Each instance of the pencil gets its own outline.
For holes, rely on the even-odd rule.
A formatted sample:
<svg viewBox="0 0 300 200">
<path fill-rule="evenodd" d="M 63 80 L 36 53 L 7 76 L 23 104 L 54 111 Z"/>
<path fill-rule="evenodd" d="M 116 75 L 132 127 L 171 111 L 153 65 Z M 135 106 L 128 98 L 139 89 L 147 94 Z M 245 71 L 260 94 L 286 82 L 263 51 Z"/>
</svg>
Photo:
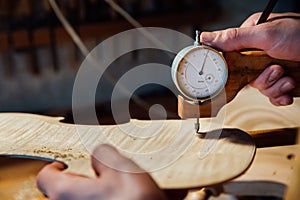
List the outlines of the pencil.
<svg viewBox="0 0 300 200">
<path fill-rule="evenodd" d="M 269 1 L 266 7 L 262 13 L 257 23 L 257 25 L 262 23 L 266 22 L 268 18 L 276 4 L 278 0 L 269 0 Z"/>
</svg>

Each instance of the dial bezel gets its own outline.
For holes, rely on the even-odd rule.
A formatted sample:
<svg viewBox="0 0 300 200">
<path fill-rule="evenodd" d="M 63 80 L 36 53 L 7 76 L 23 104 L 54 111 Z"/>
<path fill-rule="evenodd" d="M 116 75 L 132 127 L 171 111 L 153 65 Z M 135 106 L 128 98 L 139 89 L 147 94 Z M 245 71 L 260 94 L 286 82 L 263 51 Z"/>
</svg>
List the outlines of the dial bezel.
<svg viewBox="0 0 300 200">
<path fill-rule="evenodd" d="M 224 88 L 226 84 L 228 76 L 228 66 L 226 61 L 221 52 L 218 51 L 211 47 L 203 45 L 196 45 L 198 46 L 192 45 L 194 46 L 189 46 L 181 50 L 176 56 L 173 61 L 172 66 L 172 78 L 177 88 L 184 96 L 190 100 L 195 101 L 202 102 L 210 100 L 217 96 Z M 180 86 L 178 79 L 182 79 L 182 76 L 179 76 L 179 74 L 178 70 L 181 64 L 187 55 L 194 51 L 198 51 L 199 49 L 204 50 L 212 51 L 217 54 L 223 63 L 225 67 L 223 74 L 222 83 L 221 81 L 220 85 L 217 90 L 213 93 L 209 93 L 207 96 L 203 97 L 198 97 L 192 96 L 186 92 L 184 87 Z"/>
</svg>

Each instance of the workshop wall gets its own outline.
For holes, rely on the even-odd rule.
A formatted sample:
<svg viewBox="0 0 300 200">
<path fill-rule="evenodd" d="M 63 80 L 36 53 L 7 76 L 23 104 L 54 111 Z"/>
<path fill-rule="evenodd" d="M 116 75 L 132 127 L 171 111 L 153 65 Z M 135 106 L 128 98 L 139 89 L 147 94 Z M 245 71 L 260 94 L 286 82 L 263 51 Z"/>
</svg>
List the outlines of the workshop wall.
<svg viewBox="0 0 300 200">
<path fill-rule="evenodd" d="M 18 111 L 51 114 L 63 114 L 71 111 L 72 99 L 72 90 L 75 77 L 80 65 L 84 58 L 81 53 L 64 30 L 51 8 L 47 0 L 20 0 L 16 1 L 0 0 L 0 111 Z M 176 1 L 166 0 L 114 0 L 130 14 L 144 25 L 148 25 L 175 29 L 193 37 L 194 29 L 207 30 L 215 30 L 239 25 L 251 13 L 262 10 L 267 1 L 255 0 L 246 0 L 242 1 L 234 0 L 180 0 Z M 122 31 L 132 28 L 121 16 L 102 0 L 63 0 L 58 2 L 60 8 L 75 30 L 79 32 L 84 42 L 90 50 L 106 38 Z M 139 63 L 146 62 L 150 60 L 159 60 L 163 63 L 171 63 L 172 57 L 164 57 L 154 52 L 135 52 L 110 66 L 109 72 L 119 77 L 122 71 L 133 67 Z M 279 12 L 299 10 L 299 2 L 295 0 L 280 1 L 275 9 Z M 97 104 L 109 103 L 112 87 L 110 83 L 103 81 L 108 91 L 97 95 Z M 166 94 L 165 88 L 154 86 L 139 90 L 139 95 Z M 173 84 L 170 78 L 165 78 L 166 82 L 171 88 Z M 160 38 L 164 40 L 174 40 L 171 35 L 169 38 Z M 116 44 L 111 48 L 119 48 L 120 44 Z M 126 44 L 138 42 L 133 39 Z M 170 19 L 167 23 L 162 19 Z"/>
</svg>

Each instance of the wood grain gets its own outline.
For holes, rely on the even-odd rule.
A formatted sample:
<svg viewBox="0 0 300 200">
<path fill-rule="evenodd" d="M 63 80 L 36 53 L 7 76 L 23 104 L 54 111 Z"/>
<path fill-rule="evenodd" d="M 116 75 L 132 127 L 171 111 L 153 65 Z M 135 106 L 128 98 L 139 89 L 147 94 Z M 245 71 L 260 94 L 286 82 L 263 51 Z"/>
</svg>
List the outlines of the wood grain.
<svg viewBox="0 0 300 200">
<path fill-rule="evenodd" d="M 295 162 L 298 158 L 298 153 L 300 149 L 300 145 L 291 145 L 289 146 L 262 148 L 257 149 L 257 152 L 253 162 L 249 169 L 243 174 L 237 178 L 224 184 L 206 188 L 203 190 L 195 190 L 190 192 L 185 200 L 204 199 L 202 195 L 209 194 L 217 195 L 222 193 L 226 193 L 237 196 L 250 196 L 254 198 L 255 196 L 264 197 L 274 197 L 283 198 L 287 188 L 293 188 L 294 195 L 297 195 L 300 186 L 290 180 L 299 180 L 299 176 L 294 176 L 293 172 L 297 172 L 294 166 Z M 290 196 L 290 199 L 296 199 L 300 196 Z"/>
<path fill-rule="evenodd" d="M 49 158 L 68 159 L 69 153 L 76 157 L 80 157 L 80 154 L 86 155 L 86 158 L 81 158 L 77 165 L 86 165 L 82 169 L 88 170 L 91 174 L 89 163 L 89 151 L 80 144 L 76 146 L 72 146 L 73 143 L 79 136 L 75 134 L 73 138 L 68 138 L 68 133 L 74 133 L 75 127 L 71 125 L 58 123 L 62 118 L 52 118 L 48 117 L 23 114 L 8 114 L 2 113 L 0 116 L 0 146 L 1 152 L 12 153 L 40 156 L 44 156 Z M 263 96 L 256 90 L 247 86 L 238 94 L 236 98 L 221 109 L 216 118 L 209 119 L 205 118 L 200 119 L 201 125 L 201 131 L 225 127 L 229 128 L 234 127 L 247 131 L 255 137 L 266 133 L 259 130 L 267 129 L 278 129 L 300 127 L 299 117 L 300 113 L 300 99 L 295 98 L 295 102 L 292 106 L 277 107 L 270 104 L 267 98 Z M 281 183 L 265 182 L 261 185 L 262 181 L 258 181 L 259 177 L 263 181 L 261 174 L 252 173 L 253 181 L 249 178 L 247 181 L 233 182 L 231 189 L 226 192 L 233 192 L 233 189 L 241 185 L 246 187 L 239 187 L 241 192 L 245 192 L 245 188 L 252 191 L 263 190 L 267 187 L 272 188 L 277 190 L 277 194 L 281 193 L 287 187 Z M 255 157 L 260 156 L 264 151 L 260 151 L 270 149 L 269 156 L 273 150 L 280 151 L 280 149 L 268 148 L 258 149 Z M 261 162 L 266 163 L 265 159 L 256 160 L 244 174 L 247 175 L 251 169 Z M 193 132 L 193 120 L 183 120 L 190 124 L 186 124 L 189 130 Z M 275 151 L 273 155 L 282 155 L 280 159 L 284 159 L 284 163 L 288 162 L 285 154 L 277 154 Z M 12 184 L 23 185 L 24 181 L 32 183 L 31 179 L 24 179 L 20 184 L 16 178 L 17 183 Z M 273 142 L 277 137 L 274 138 L 272 132 L 269 135 L 269 141 Z M 222 124 L 217 126 L 210 125 L 211 120 Z M 95 126 L 84 126 L 83 130 L 90 130 Z M 119 141 L 120 145 L 125 146 L 120 142 L 123 137 L 119 138 L 116 134 L 116 142 Z M 220 153 L 225 157 L 233 151 Z M 169 140 L 163 140 L 155 145 L 161 145 Z M 165 131 L 167 132 L 176 129 L 175 133 L 179 131 L 174 127 Z M 5 134 L 7 138 L 13 138 L 11 142 L 7 139 L 2 138 Z M 30 143 L 30 136 L 37 139 Z M 281 172 L 287 172 L 289 168 L 284 168 Z M 109 130 L 110 126 L 104 126 L 105 130 Z M 274 162 L 274 166 L 270 165 L 272 169 L 278 165 Z M 19 169 L 24 170 L 23 165 L 19 165 Z M 58 138 L 47 136 L 48 134 L 56 136 Z M 168 123 L 172 124 L 175 120 L 170 120 Z M 170 166 L 164 170 L 160 173 L 166 172 Z M 191 174 L 194 178 L 193 172 L 183 172 Z M 32 188 L 33 193 L 36 194 L 36 189 Z M 135 123 L 140 121 L 132 120 L 131 123 Z M 41 146 L 43 151 L 38 152 Z M 217 166 L 216 170 L 220 169 L 221 166 Z M 62 137 L 65 133 L 67 137 Z M 156 176 L 160 176 L 158 171 Z M 282 177 L 287 177 L 284 173 Z M 174 165 L 171 169 L 175 170 Z M 92 134 L 89 131 L 87 135 Z M 172 177 L 170 181 L 176 178 Z M 183 180 L 189 180 L 189 177 Z M 36 149 L 36 153 L 32 152 Z M 290 136 L 286 135 L 287 139 Z M 289 164 L 284 166 L 289 167 Z M 117 130 L 114 134 L 118 133 Z M 202 182 L 202 180 L 197 181 Z"/>
<path fill-rule="evenodd" d="M 247 172 L 236 179 L 223 185 L 223 191 L 234 195 L 255 196 L 270 196 L 283 198 L 286 189 L 290 184 L 290 182 L 293 176 L 294 165 L 297 153 L 300 149 L 300 145 L 292 145 L 290 146 L 285 146 L 266 148 L 257 149 L 257 153 L 254 159 L 253 163 Z M 298 190 L 300 188 L 296 186 Z"/>
<path fill-rule="evenodd" d="M 299 188 L 300 184 L 300 178 L 299 180 L 300 174 L 300 148 L 298 148 L 298 150 L 294 153 L 295 157 L 295 161 L 293 166 L 293 170 L 290 182 L 289 181 L 289 186 L 286 191 L 285 198 L 287 200 L 293 200 L 299 198 L 300 194 Z M 300 129 L 298 129 L 298 134 L 297 143 L 299 147 L 300 145 Z"/>
<path fill-rule="evenodd" d="M 203 138 L 199 138 L 194 133 L 192 120 L 141 121 L 133 119 L 130 123 L 117 126 L 94 126 L 83 125 L 77 126 L 59 123 L 60 118 L 55 118 L 28 114 L 6 113 L 0 114 L 0 154 L 14 154 L 55 159 L 64 162 L 69 166 L 68 171 L 91 176 L 95 176 L 90 167 L 90 153 L 97 144 L 104 143 L 109 143 L 117 147 L 122 153 L 135 161 L 143 168 L 149 171 L 159 186 L 165 189 L 170 188 L 189 188 L 206 186 L 227 181 L 236 177 L 245 171 L 251 163 L 255 152 L 255 146 L 253 141 L 249 135 L 242 131 L 235 129 L 226 129 L 222 131 L 212 131 Z M 205 119 L 208 128 L 213 126 Z"/>
</svg>

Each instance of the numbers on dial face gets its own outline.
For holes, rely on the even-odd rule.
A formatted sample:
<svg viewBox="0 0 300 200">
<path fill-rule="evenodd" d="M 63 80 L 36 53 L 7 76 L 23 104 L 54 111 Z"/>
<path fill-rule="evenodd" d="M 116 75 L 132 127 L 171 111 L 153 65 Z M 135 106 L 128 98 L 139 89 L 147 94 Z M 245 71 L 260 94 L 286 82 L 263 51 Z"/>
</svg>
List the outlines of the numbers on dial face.
<svg viewBox="0 0 300 200">
<path fill-rule="evenodd" d="M 195 48 L 188 52 L 180 62 L 177 71 L 177 81 L 183 93 L 188 97 L 192 99 L 204 99 L 209 98 L 213 96 L 219 92 L 224 86 L 226 82 L 227 78 L 227 67 L 225 62 L 222 56 L 217 52 L 213 50 L 205 48 Z"/>
</svg>

